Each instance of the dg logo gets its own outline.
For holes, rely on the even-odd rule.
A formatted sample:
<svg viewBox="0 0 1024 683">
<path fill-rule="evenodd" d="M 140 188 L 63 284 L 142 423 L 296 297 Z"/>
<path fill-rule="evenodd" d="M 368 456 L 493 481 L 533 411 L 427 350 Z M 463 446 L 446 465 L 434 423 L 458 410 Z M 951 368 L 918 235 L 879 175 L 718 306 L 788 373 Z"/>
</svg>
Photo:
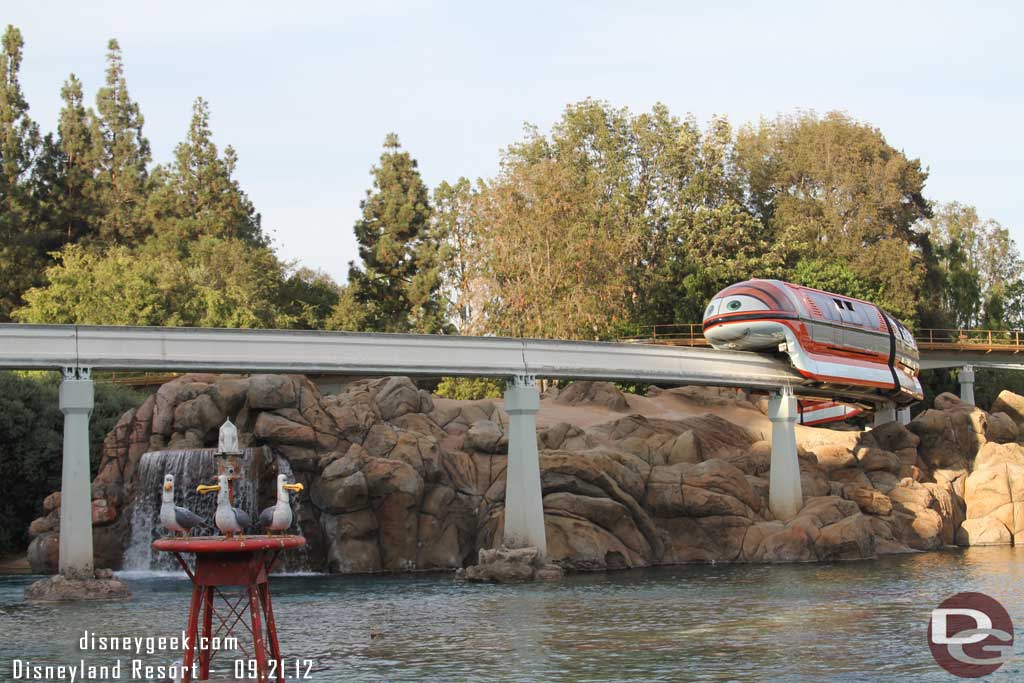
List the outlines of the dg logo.
<svg viewBox="0 0 1024 683">
<path fill-rule="evenodd" d="M 928 639 L 931 652 L 937 663 L 950 673 L 963 678 L 977 678 L 990 675 L 1013 658 L 1014 633 L 1011 618 L 1001 603 L 985 594 L 974 592 L 963 592 L 948 598 L 932 611 L 928 632 Z"/>
</svg>

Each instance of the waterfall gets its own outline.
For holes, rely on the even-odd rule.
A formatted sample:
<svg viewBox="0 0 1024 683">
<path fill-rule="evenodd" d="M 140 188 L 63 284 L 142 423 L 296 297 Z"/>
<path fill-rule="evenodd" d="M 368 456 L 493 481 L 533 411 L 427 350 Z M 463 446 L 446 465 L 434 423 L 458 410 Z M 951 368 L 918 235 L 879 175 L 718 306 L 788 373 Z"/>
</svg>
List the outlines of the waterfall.
<svg viewBox="0 0 1024 683">
<path fill-rule="evenodd" d="M 192 536 L 220 535 L 213 523 L 217 495 L 197 493 L 196 488 L 200 483 L 211 484 L 216 473 L 215 449 L 198 449 L 194 450 L 171 450 L 147 452 L 142 456 L 136 473 L 134 506 L 132 514 L 130 542 L 124 553 L 123 569 L 131 571 L 176 571 L 180 567 L 169 553 L 153 553 L 151 543 L 169 533 L 160 526 L 159 515 L 164 474 L 172 474 L 175 479 L 175 504 L 190 509 L 209 523 L 208 527 L 193 529 Z M 242 477 L 234 482 L 234 506 L 248 512 L 254 521 L 258 518 L 256 476 L 252 469 L 256 449 L 244 449 Z"/>
</svg>

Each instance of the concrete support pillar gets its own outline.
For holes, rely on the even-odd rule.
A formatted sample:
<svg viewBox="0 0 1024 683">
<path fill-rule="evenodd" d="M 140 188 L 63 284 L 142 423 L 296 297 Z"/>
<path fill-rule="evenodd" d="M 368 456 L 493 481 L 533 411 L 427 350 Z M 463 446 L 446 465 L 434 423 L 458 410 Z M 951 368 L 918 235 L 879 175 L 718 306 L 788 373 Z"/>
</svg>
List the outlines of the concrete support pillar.
<svg viewBox="0 0 1024 683">
<path fill-rule="evenodd" d="M 774 394 L 769 402 L 768 416 L 772 424 L 772 447 L 770 469 L 769 507 L 776 518 L 780 520 L 789 520 L 796 516 L 802 506 L 802 490 L 797 449 L 795 429 L 798 413 L 797 401 L 790 388 L 784 388 L 779 392 Z"/>
<path fill-rule="evenodd" d="M 539 393 L 533 376 L 515 376 L 509 384 L 504 395 L 506 412 L 509 416 L 509 436 L 504 525 L 504 545 L 511 548 L 535 546 L 542 557 L 546 555 L 546 541 L 536 428 L 536 415 L 540 405 Z"/>
<path fill-rule="evenodd" d="M 897 414 L 898 420 L 900 424 L 905 426 L 909 424 L 911 420 L 911 413 L 909 407 L 905 407 L 898 409 Z"/>
<path fill-rule="evenodd" d="M 895 405 L 891 402 L 885 402 L 880 402 L 875 404 L 874 419 L 873 426 L 877 427 L 897 420 Z"/>
<path fill-rule="evenodd" d="M 94 578 L 91 512 L 91 482 L 89 448 L 89 421 L 94 403 L 94 387 L 89 368 L 65 368 L 63 381 L 59 391 L 59 405 L 64 417 L 61 504 L 60 513 L 59 570 L 67 578 Z"/>
<path fill-rule="evenodd" d="M 961 369 L 958 375 L 960 386 L 960 398 L 963 402 L 975 405 L 974 389 L 975 375 L 973 366 L 965 365 Z"/>
</svg>

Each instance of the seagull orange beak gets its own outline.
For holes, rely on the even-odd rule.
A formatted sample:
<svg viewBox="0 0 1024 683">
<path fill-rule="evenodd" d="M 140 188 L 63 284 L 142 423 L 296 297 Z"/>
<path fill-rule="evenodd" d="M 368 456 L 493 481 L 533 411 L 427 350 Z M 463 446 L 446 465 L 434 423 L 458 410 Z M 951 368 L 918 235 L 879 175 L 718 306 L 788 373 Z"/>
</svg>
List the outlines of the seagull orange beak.
<svg viewBox="0 0 1024 683">
<path fill-rule="evenodd" d="M 290 491 L 300 492 L 304 490 L 304 486 L 300 483 L 293 484 L 283 484 L 283 488 Z"/>
<path fill-rule="evenodd" d="M 200 484 L 202 485 L 197 486 L 197 492 L 201 494 L 206 494 L 211 492 L 215 492 L 220 490 L 220 485 L 204 485 Z"/>
<path fill-rule="evenodd" d="M 173 487 L 171 483 L 166 481 L 163 487 L 165 491 L 171 491 Z"/>
</svg>

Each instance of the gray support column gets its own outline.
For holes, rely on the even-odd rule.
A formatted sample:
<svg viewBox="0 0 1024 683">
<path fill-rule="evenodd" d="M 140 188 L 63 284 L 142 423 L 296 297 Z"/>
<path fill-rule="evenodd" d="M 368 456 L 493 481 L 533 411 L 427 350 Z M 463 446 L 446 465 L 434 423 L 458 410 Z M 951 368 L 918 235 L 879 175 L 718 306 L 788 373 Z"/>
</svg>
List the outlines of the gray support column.
<svg viewBox="0 0 1024 683">
<path fill-rule="evenodd" d="M 975 375 L 973 366 L 965 365 L 961 369 L 958 375 L 960 386 L 960 398 L 963 402 L 975 405 L 974 389 Z"/>
<path fill-rule="evenodd" d="M 63 381 L 59 391 L 60 408 L 64 415 L 62 480 L 60 516 L 59 573 L 69 578 L 94 578 L 92 525 L 91 520 L 91 483 L 89 449 L 89 420 L 94 403 L 94 387 L 89 368 L 65 368 Z"/>
<path fill-rule="evenodd" d="M 509 417 L 509 436 L 504 525 L 504 545 L 511 548 L 535 546 L 542 557 L 546 555 L 546 541 L 536 428 L 536 415 L 540 405 L 539 393 L 533 376 L 515 376 L 509 384 L 505 393 L 505 410 Z"/>
<path fill-rule="evenodd" d="M 909 424 L 911 420 L 911 413 L 909 407 L 905 407 L 898 409 L 897 414 L 898 420 L 900 424 L 905 426 Z"/>
<path fill-rule="evenodd" d="M 892 402 L 877 402 L 875 406 L 873 426 L 877 427 L 897 420 L 895 406 Z"/>
<path fill-rule="evenodd" d="M 791 519 L 796 516 L 803 504 L 802 493 L 795 429 L 798 412 L 797 401 L 790 388 L 784 388 L 779 392 L 775 393 L 769 401 L 768 416 L 772 424 L 772 445 L 770 469 L 769 507 L 776 518 L 783 521 Z"/>
</svg>

